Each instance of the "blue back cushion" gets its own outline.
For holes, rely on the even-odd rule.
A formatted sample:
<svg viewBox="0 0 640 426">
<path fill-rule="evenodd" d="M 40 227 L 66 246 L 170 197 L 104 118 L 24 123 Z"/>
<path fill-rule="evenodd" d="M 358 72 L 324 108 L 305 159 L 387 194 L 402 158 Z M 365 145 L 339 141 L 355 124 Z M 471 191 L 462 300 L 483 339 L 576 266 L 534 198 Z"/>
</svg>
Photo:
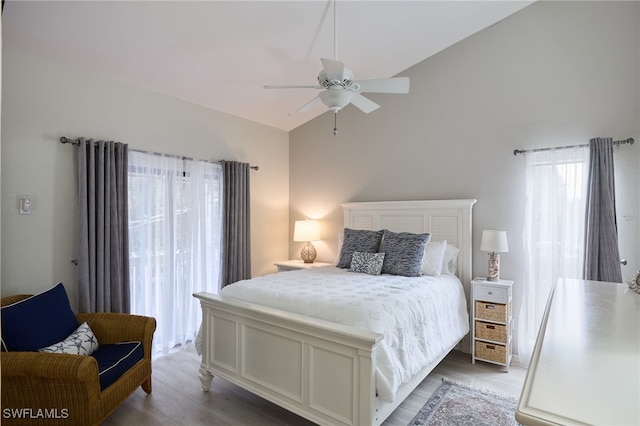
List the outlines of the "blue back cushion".
<svg viewBox="0 0 640 426">
<path fill-rule="evenodd" d="M 78 322 L 72 310 L 63 284 L 59 283 L 51 289 L 15 303 L 1 308 L 2 349 L 6 351 L 36 351 L 40 348 L 46 347 L 66 339 L 78 326 Z"/>
</svg>

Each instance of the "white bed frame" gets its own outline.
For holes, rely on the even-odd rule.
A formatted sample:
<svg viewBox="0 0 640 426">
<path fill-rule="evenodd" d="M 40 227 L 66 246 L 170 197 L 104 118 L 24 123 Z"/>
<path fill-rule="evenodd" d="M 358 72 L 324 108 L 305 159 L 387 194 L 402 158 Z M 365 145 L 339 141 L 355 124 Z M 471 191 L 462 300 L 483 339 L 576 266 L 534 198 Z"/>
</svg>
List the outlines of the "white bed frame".
<svg viewBox="0 0 640 426">
<path fill-rule="evenodd" d="M 400 388 L 393 403 L 387 403 L 377 398 L 375 386 L 376 350 L 383 336 L 377 333 L 240 301 L 225 299 L 212 293 L 195 293 L 195 297 L 200 299 L 203 312 L 202 336 L 203 350 L 200 377 L 202 389 L 208 392 L 214 374 L 320 425 L 380 425 L 455 346 L 449 348 L 411 380 Z M 458 275 L 463 283 L 471 282 L 472 248 L 472 207 L 477 200 L 440 200 L 431 201 L 369 202 L 343 204 L 345 228 L 374 230 L 387 229 L 397 232 L 430 232 L 434 241 L 446 240 L 459 247 Z"/>
</svg>

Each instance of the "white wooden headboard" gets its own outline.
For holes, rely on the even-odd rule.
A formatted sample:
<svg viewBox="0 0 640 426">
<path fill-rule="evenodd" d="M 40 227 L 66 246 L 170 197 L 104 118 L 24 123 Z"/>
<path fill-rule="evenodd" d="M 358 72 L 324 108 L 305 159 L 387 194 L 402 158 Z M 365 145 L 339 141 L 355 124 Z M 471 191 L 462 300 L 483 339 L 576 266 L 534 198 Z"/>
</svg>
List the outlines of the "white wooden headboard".
<svg viewBox="0 0 640 426">
<path fill-rule="evenodd" d="M 472 278 L 472 206 L 478 201 L 472 198 L 462 200 L 432 200 L 410 201 L 358 202 L 354 202 L 341 204 L 344 211 L 344 224 L 345 228 L 375 230 L 388 229 L 395 232 L 431 233 L 431 241 L 438 241 L 446 240 L 457 247 L 460 251 L 458 259 L 458 276 L 465 286 L 469 285 Z"/>
</svg>

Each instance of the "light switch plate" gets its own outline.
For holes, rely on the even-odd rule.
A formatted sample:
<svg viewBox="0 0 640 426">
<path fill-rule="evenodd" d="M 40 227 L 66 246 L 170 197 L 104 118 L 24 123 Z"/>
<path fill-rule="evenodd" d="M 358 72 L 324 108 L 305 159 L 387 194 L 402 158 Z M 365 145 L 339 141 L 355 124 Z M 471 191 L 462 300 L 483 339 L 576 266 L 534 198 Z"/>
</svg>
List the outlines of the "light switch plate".
<svg viewBox="0 0 640 426">
<path fill-rule="evenodd" d="M 24 195 L 19 201 L 19 214 L 24 215 L 30 215 L 32 211 L 31 197 L 28 195 Z"/>
</svg>

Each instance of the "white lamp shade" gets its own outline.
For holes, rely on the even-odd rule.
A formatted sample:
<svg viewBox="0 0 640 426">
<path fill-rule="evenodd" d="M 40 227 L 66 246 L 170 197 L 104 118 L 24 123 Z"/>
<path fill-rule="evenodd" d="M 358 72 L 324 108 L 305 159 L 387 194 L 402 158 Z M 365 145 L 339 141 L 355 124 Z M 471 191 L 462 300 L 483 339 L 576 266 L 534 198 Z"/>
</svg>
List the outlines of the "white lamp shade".
<svg viewBox="0 0 640 426">
<path fill-rule="evenodd" d="M 481 244 L 480 249 L 481 251 L 498 253 L 505 252 L 509 251 L 508 247 L 507 236 L 506 231 L 490 230 L 484 230 L 482 234 Z"/>
<path fill-rule="evenodd" d="M 321 239 L 320 235 L 320 231 L 319 222 L 316 220 L 301 220 L 295 221 L 294 230 L 294 236 L 293 240 L 297 242 L 317 241 Z"/>
</svg>

